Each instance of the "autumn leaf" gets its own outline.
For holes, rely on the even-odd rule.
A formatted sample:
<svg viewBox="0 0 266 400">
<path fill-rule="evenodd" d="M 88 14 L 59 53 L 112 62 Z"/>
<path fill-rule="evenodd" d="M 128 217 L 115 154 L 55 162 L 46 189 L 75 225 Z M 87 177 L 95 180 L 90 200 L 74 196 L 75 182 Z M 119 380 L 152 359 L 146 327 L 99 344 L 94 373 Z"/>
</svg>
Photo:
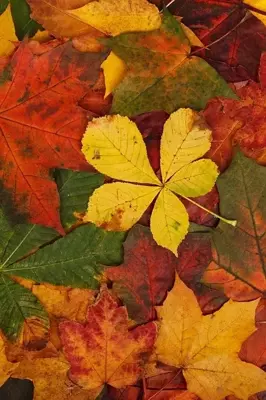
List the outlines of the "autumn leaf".
<svg viewBox="0 0 266 400">
<path fill-rule="evenodd" d="M 129 323 L 126 308 L 120 306 L 117 300 L 109 293 L 107 289 L 103 289 L 95 304 L 88 308 L 87 317 L 87 323 L 84 325 L 71 321 L 67 321 L 60 323 L 60 331 L 64 352 L 71 366 L 69 373 L 70 379 L 83 388 L 88 390 L 97 389 L 101 390 L 104 384 L 118 388 L 135 383 L 142 374 L 143 354 L 151 351 L 156 335 L 156 325 L 152 322 L 138 327 L 128 331 Z"/>
<path fill-rule="evenodd" d="M 13 363 L 9 361 L 8 360 L 6 356 L 5 349 L 5 342 L 3 337 L 1 333 L 0 336 L 0 372 L 1 370 L 0 377 L 0 386 L 2 386 L 5 382 L 16 369 L 18 368 L 19 364 L 20 363 Z"/>
<path fill-rule="evenodd" d="M 244 4 L 246 4 L 252 7 L 250 10 L 251 10 L 252 14 L 253 14 L 259 19 L 263 22 L 264 25 L 266 25 L 266 5 L 264 0 L 243 0 Z"/>
<path fill-rule="evenodd" d="M 247 156 L 254 159 L 262 165 L 266 165 L 266 139 L 265 130 L 266 122 L 265 118 L 266 94 L 263 77 L 263 71 L 266 65 L 266 53 L 264 53 L 261 59 L 260 72 L 260 76 L 261 86 L 251 81 L 243 87 L 237 90 L 240 101 L 229 100 L 220 98 L 211 100 L 204 111 L 204 116 L 213 133 L 213 140 L 210 151 L 207 154 L 219 167 L 221 171 L 224 171 L 230 163 L 234 152 L 234 146 L 238 146 L 243 152 Z"/>
<path fill-rule="evenodd" d="M 10 55 L 13 51 L 15 47 L 13 43 L 11 42 L 15 42 L 18 40 L 17 39 L 10 10 L 10 6 L 8 6 L 5 10 L 0 16 L 0 56 L 6 56 Z"/>
<path fill-rule="evenodd" d="M 97 289 L 99 286 L 99 280 L 106 265 L 112 265 L 121 263 L 122 259 L 122 245 L 125 235 L 121 232 L 108 232 L 91 224 L 87 224 L 77 228 L 66 236 L 55 241 L 42 248 L 35 253 L 17 263 L 8 266 L 8 273 L 13 275 L 32 280 L 39 283 L 44 282 L 59 286 L 69 286 L 73 288 L 84 288 Z"/>
<path fill-rule="evenodd" d="M 125 77 L 115 91 L 112 108 L 113 113 L 130 116 L 154 110 L 164 110 L 170 113 L 181 107 L 190 107 L 198 110 L 204 108 L 209 99 L 216 96 L 222 96 L 232 98 L 236 98 L 235 94 L 222 78 L 201 58 L 194 56 L 190 56 L 190 43 L 184 32 L 180 23 L 170 14 L 165 12 L 162 25 L 159 30 L 151 32 L 124 33 L 104 41 L 118 57 L 124 61 L 128 69 Z"/>
<path fill-rule="evenodd" d="M 38 30 L 42 29 L 41 25 L 40 25 L 35 21 L 30 18 L 30 9 L 28 4 L 26 0 L 9 0 L 12 17 L 14 23 L 16 35 L 19 40 L 23 40 L 25 36 L 32 37 L 36 34 Z"/>
<path fill-rule="evenodd" d="M 172 287 L 175 274 L 175 267 L 177 263 L 176 257 L 165 249 L 156 245 L 148 228 L 137 225 L 130 230 L 124 245 L 124 263 L 119 266 L 107 268 L 106 272 L 107 276 L 113 283 L 112 289 L 127 307 L 130 318 L 139 324 L 156 319 L 155 306 L 161 304 L 166 295 L 167 291 Z"/>
<path fill-rule="evenodd" d="M 169 8 L 172 14 L 183 17 L 182 21 L 192 29 L 205 45 L 203 50 L 197 49 L 196 54 L 204 59 L 217 70 L 227 82 L 236 82 L 251 79 L 256 80 L 261 53 L 266 50 L 266 27 L 255 17 L 251 15 L 243 5 L 242 0 L 221 1 L 213 0 L 180 0 L 173 2 Z"/>
<path fill-rule="evenodd" d="M 211 160 L 202 160 L 194 161 L 203 156 L 210 147 L 211 132 L 197 113 L 189 109 L 181 109 L 171 115 L 165 124 L 161 142 L 161 162 L 162 184 L 159 180 L 150 166 L 145 146 L 141 135 L 135 124 L 126 117 L 113 116 L 96 119 L 89 123 L 83 139 L 83 152 L 88 162 L 101 172 L 113 178 L 128 181 L 135 184 L 119 182 L 104 185 L 94 191 L 90 199 L 88 210 L 84 220 L 89 221 L 108 230 L 124 231 L 130 229 L 141 217 L 144 212 L 158 194 L 151 217 L 151 230 L 157 244 L 167 248 L 177 255 L 176 249 L 186 235 L 189 223 L 187 212 L 183 204 L 174 194 L 178 194 L 182 198 L 187 199 L 208 193 L 214 185 L 217 175 L 217 167 Z M 135 183 L 146 184 L 140 186 Z"/>
<path fill-rule="evenodd" d="M 265 244 L 265 205 L 264 198 L 266 189 L 265 185 L 266 179 L 266 169 L 255 162 L 245 157 L 242 153 L 238 152 L 235 156 L 229 168 L 218 179 L 217 184 L 220 195 L 220 212 L 228 218 L 235 217 L 238 221 L 237 226 L 232 229 L 221 221 L 212 236 L 213 244 L 213 256 L 205 271 L 202 278 L 205 283 L 224 290 L 224 292 L 227 296 L 236 300 L 249 300 L 262 296 L 266 288 L 264 242 Z"/>
<path fill-rule="evenodd" d="M 31 360 L 23 360 L 17 369 L 12 375 L 12 377 L 22 379 L 29 379 L 33 381 L 34 385 L 34 400 L 60 399 L 61 400 L 90 400 L 95 399 L 95 396 L 89 398 L 89 392 L 72 385 L 67 378 L 67 372 L 69 368 L 69 364 L 61 354 L 60 357 L 42 358 Z"/>
<path fill-rule="evenodd" d="M 67 228 L 77 222 L 77 215 L 85 212 L 87 207 L 88 198 L 93 192 L 97 188 L 103 184 L 105 178 L 100 174 L 59 169 L 55 173 L 55 178 L 57 185 L 60 198 L 60 216 L 63 226 Z"/>
<path fill-rule="evenodd" d="M 8 191 L 19 212 L 24 215 L 26 221 L 40 224 L 57 229 L 60 233 L 64 232 L 60 222 L 59 213 L 59 198 L 56 185 L 50 175 L 49 170 L 56 167 L 88 170 L 88 166 L 80 151 L 80 139 L 87 122 L 86 111 L 80 108 L 77 103 L 89 90 L 98 77 L 102 54 L 82 54 L 73 49 L 70 42 L 61 44 L 55 40 L 47 44 L 42 45 L 35 43 L 22 43 L 12 58 L 4 63 L 0 75 L 0 80 L 2 84 L 0 89 L 1 109 L 0 123 L 1 131 L 1 140 L 0 161 L 3 166 L 0 173 L 0 177 L 3 187 L 1 191 L 2 197 Z"/>
<path fill-rule="evenodd" d="M 218 311 L 211 315 L 203 316 L 192 291 L 176 276 L 175 284 L 162 306 L 157 308 L 159 320 L 159 331 L 155 346 L 155 353 L 160 362 L 181 368 L 187 383 L 188 391 L 197 395 L 203 400 L 222 400 L 225 396 L 233 394 L 240 399 L 247 399 L 251 395 L 266 389 L 266 376 L 264 372 L 254 365 L 242 362 L 238 357 L 238 353 L 244 340 L 255 331 L 255 312 L 258 301 L 244 303 L 229 301 Z"/>
<path fill-rule="evenodd" d="M 78 0 L 67 0 L 63 2 L 59 0 L 54 1 L 48 0 L 27 0 L 32 10 L 32 18 L 42 24 L 46 29 L 57 37 L 67 37 L 74 38 L 73 42 L 75 47 L 82 51 L 99 51 L 103 46 L 96 40 L 106 35 L 114 35 L 126 31 L 147 31 L 159 28 L 161 21 L 158 9 L 146 0 L 135 0 L 133 3 L 129 0 L 123 0 L 119 4 L 109 0 L 90 1 Z"/>
<path fill-rule="evenodd" d="M 8 221 L 2 208 L 0 214 L 0 223 L 1 227 L 0 236 L 0 284 L 1 288 L 0 293 L 0 327 L 7 336 L 12 339 L 16 338 L 21 328 L 24 321 L 28 318 L 33 316 L 38 317 L 47 328 L 49 324 L 48 317 L 41 304 L 35 296 L 26 288 L 21 286 L 12 279 L 13 273 L 8 269 L 18 260 L 29 253 L 31 251 L 36 249 L 56 236 L 55 231 L 38 225 L 21 224 L 13 220 L 13 226 Z M 16 217 L 13 210 L 8 210 L 9 213 L 13 211 L 13 218 Z"/>
</svg>

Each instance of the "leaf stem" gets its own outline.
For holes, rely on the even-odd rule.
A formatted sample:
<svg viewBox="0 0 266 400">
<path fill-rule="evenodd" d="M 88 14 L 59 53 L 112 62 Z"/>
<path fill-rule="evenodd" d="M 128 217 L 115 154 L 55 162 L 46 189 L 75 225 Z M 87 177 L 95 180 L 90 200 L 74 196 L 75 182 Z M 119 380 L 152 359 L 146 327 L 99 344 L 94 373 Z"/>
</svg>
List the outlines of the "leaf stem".
<svg viewBox="0 0 266 400">
<path fill-rule="evenodd" d="M 207 209 L 201 205 L 194 201 L 192 199 L 185 196 L 179 194 L 179 196 L 185 199 L 203 210 L 217 218 L 226 223 L 235 227 L 237 225 L 237 221 L 235 220 L 230 220 L 223 217 Z"/>
</svg>

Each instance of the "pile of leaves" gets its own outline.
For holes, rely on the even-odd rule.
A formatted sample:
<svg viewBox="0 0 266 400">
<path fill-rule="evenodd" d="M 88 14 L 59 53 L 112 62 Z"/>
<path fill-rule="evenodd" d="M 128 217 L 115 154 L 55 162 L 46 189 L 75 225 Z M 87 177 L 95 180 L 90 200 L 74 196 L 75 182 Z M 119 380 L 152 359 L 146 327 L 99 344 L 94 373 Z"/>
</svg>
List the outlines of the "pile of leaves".
<svg viewBox="0 0 266 400">
<path fill-rule="evenodd" d="M 6 387 L 17 379 L 33 381 L 35 400 L 262 400 L 266 398 L 266 300 L 266 86 L 266 5 L 264 0 L 172 0 L 167 4 L 159 0 L 96 0 L 1 0 L 0 5 L 0 345 L 0 397 L 5 400 Z"/>
</svg>

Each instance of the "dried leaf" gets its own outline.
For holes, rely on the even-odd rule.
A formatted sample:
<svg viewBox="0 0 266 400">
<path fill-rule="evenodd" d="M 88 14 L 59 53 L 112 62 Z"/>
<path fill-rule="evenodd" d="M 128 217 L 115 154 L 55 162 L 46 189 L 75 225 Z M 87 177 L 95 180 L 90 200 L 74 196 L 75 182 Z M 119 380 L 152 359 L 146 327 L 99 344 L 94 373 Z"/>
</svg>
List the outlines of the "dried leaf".
<svg viewBox="0 0 266 400">
<path fill-rule="evenodd" d="M 159 361 L 182 369 L 187 383 L 188 391 L 197 395 L 203 400 L 221 400 L 226 396 L 234 393 L 238 398 L 247 400 L 249 396 L 265 389 L 266 385 L 266 374 L 254 365 L 242 362 L 237 355 L 243 341 L 256 329 L 254 321 L 258 301 L 246 303 L 239 303 L 230 301 L 214 314 L 207 316 L 202 316 L 200 308 L 192 291 L 186 287 L 177 275 L 174 287 L 169 293 L 162 307 L 157 307 L 158 316 L 160 321 L 158 338 L 155 345 L 155 351 Z"/>
<path fill-rule="evenodd" d="M 113 298 L 107 289 L 103 289 L 96 303 L 88 308 L 87 317 L 87 323 L 84 325 L 71 321 L 65 321 L 60 324 L 60 329 L 64 352 L 71 365 L 69 375 L 71 380 L 80 386 L 89 390 L 97 389 L 101 390 L 104 384 L 107 383 L 112 386 L 118 388 L 135 383 L 141 375 L 142 371 L 143 358 L 143 353 L 150 353 L 156 336 L 156 326 L 152 322 L 128 331 L 129 326 L 126 308 L 119 306 L 117 300 Z"/>
</svg>

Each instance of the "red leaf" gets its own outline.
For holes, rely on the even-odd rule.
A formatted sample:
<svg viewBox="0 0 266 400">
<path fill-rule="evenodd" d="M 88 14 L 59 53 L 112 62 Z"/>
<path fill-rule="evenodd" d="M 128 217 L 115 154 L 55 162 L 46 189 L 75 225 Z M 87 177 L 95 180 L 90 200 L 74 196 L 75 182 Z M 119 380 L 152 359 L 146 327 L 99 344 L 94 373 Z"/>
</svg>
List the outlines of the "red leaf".
<svg viewBox="0 0 266 400">
<path fill-rule="evenodd" d="M 196 296 L 203 313 L 205 314 L 213 312 L 220 308 L 227 299 L 222 290 L 214 289 L 209 287 L 200 280 L 207 266 L 212 258 L 212 249 L 211 238 L 208 233 L 192 233 L 187 235 L 185 239 L 181 244 L 179 248 L 179 253 L 177 271 L 181 279 L 185 282 L 187 286 L 191 288 Z"/>
<path fill-rule="evenodd" d="M 78 106 L 78 102 L 90 89 L 97 80 L 103 55 L 100 53 L 82 54 L 72 48 L 71 42 L 53 41 L 44 45 L 33 43 L 22 43 L 11 59 L 0 63 L 0 160 L 1 168 L 0 177 L 2 185 L 2 197 L 6 190 L 10 195 L 19 213 L 24 216 L 25 222 L 37 223 L 57 229 L 60 233 L 64 233 L 58 213 L 59 201 L 56 185 L 50 175 L 50 169 L 58 167 L 85 170 L 88 166 L 80 150 L 80 141 L 87 123 L 87 112 Z"/>
<path fill-rule="evenodd" d="M 192 28 L 206 46 L 211 45 L 206 49 L 197 51 L 197 55 L 202 57 L 216 69 L 227 81 L 236 82 L 250 79 L 257 80 L 257 75 L 261 53 L 266 50 L 266 28 L 256 17 L 251 16 L 244 21 L 243 19 L 246 14 L 246 10 L 242 0 L 231 0 L 227 1 L 219 0 L 180 0 L 173 3 L 169 10 L 175 14 L 182 16 L 185 24 Z"/>
<path fill-rule="evenodd" d="M 156 325 L 152 322 L 138 327 L 129 331 L 129 322 L 126 308 L 119 306 L 118 302 L 110 293 L 107 289 L 102 289 L 98 299 L 94 305 L 88 307 L 87 320 L 86 324 L 82 325 L 74 321 L 66 321 L 61 323 L 59 327 L 64 352 L 71 366 L 69 375 L 71 380 L 86 389 L 101 389 L 105 383 L 117 388 L 122 388 L 127 385 L 132 385 L 140 378 L 143 372 L 142 367 L 145 353 L 148 358 L 148 352 L 151 352 L 156 336 Z"/>
<path fill-rule="evenodd" d="M 264 54 L 261 61 L 260 74 L 263 83 L 262 87 L 251 81 L 246 85 L 240 88 L 236 91 L 241 101 L 229 100 L 219 98 L 211 100 L 207 106 L 203 114 L 212 131 L 213 139 L 211 149 L 206 155 L 218 164 L 221 171 L 224 171 L 230 163 L 234 152 L 234 146 L 238 146 L 246 156 L 256 160 L 259 164 L 266 165 L 266 120 L 265 116 L 266 98 L 266 92 L 263 88 L 265 78 L 266 60 L 266 55 Z"/>
<path fill-rule="evenodd" d="M 170 290 L 173 284 L 175 275 L 175 268 L 177 264 L 177 258 L 169 251 L 157 245 L 153 239 L 149 229 L 140 225 L 136 225 L 130 231 L 124 245 L 124 262 L 121 266 L 109 268 L 106 271 L 107 277 L 113 281 L 113 290 L 123 301 L 126 305 L 131 318 L 138 323 L 143 323 L 151 320 L 156 319 L 155 306 L 162 303 L 168 290 Z"/>
</svg>

